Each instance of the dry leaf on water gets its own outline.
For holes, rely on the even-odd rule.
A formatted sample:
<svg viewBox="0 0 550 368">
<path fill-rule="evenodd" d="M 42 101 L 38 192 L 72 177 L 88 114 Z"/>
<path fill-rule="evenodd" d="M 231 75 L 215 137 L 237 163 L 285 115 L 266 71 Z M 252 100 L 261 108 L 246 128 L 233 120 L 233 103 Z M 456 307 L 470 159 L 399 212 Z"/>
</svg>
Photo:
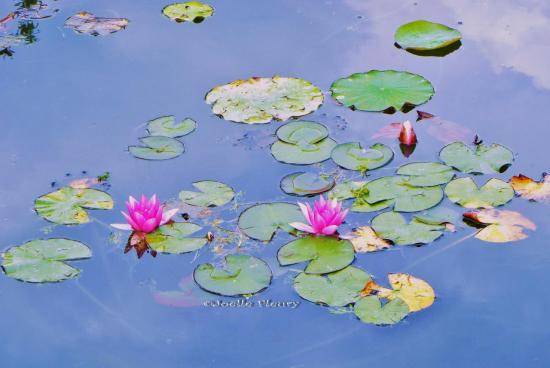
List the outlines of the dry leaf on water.
<svg viewBox="0 0 550 368">
<path fill-rule="evenodd" d="M 510 183 L 517 194 L 523 198 L 528 200 L 537 201 L 541 202 L 546 201 L 550 198 L 550 175 L 544 173 L 542 180 L 538 182 L 522 174 L 514 176 L 510 179 Z"/>
<path fill-rule="evenodd" d="M 518 212 L 505 210 L 488 209 L 484 209 L 479 211 L 463 213 L 464 218 L 475 223 L 476 225 L 485 226 L 476 234 L 476 238 L 489 242 L 501 243 L 521 240 L 525 239 L 529 236 L 524 233 L 524 229 L 536 230 L 536 225 L 531 221 Z"/>
</svg>

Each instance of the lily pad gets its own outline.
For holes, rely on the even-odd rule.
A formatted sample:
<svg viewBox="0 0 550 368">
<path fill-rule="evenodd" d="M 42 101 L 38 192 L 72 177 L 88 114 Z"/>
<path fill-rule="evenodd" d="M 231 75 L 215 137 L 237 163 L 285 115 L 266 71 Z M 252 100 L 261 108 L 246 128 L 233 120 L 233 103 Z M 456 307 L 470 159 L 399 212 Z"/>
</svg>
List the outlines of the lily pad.
<svg viewBox="0 0 550 368">
<path fill-rule="evenodd" d="M 187 118 L 180 122 L 177 122 L 174 116 L 163 116 L 148 122 L 147 129 L 149 135 L 154 136 L 161 136 L 173 138 L 181 137 L 189 134 L 195 130 L 197 125 L 193 119 Z"/>
<path fill-rule="evenodd" d="M 431 83 L 421 76 L 407 72 L 388 70 L 384 71 L 372 70 L 366 73 L 356 73 L 336 81 L 331 85 L 331 92 L 334 99 L 346 106 L 352 109 L 356 109 L 366 111 L 379 111 L 394 112 L 400 110 L 407 110 L 415 106 L 423 104 L 430 100 L 434 93 L 434 89 Z"/>
<path fill-rule="evenodd" d="M 237 80 L 225 85 L 217 86 L 206 95 L 206 102 L 211 105 L 213 113 L 231 121 L 253 124 L 269 123 L 272 119 L 285 121 L 293 117 L 300 117 L 315 111 L 323 102 L 323 94 L 321 90 L 309 82 L 302 79 L 276 76 L 272 78 L 262 78 L 256 77 L 245 80 Z"/>
<path fill-rule="evenodd" d="M 293 241 L 285 245 L 278 250 L 278 257 L 279 263 L 283 266 L 310 261 L 304 273 L 313 274 L 321 274 L 328 273 L 340 270 L 352 263 L 354 259 L 354 251 L 351 242 L 333 237 L 321 236 L 307 236 Z"/>
<path fill-rule="evenodd" d="M 547 202 L 550 198 L 550 175 L 545 173 L 544 172 L 542 180 L 538 182 L 526 176 L 521 174 L 517 176 L 513 176 L 510 180 L 510 184 L 511 184 L 515 192 L 521 197 L 528 200 L 532 201 Z"/>
<path fill-rule="evenodd" d="M 280 140 L 275 142 L 271 147 L 271 153 L 276 160 L 285 163 L 292 164 L 305 165 L 317 163 L 330 159 L 332 150 L 338 144 L 330 138 L 326 138 L 319 142 L 311 144 L 298 144 L 298 145 L 286 143 Z"/>
<path fill-rule="evenodd" d="M 477 226 L 484 227 L 475 235 L 478 239 L 489 242 L 498 243 L 517 241 L 526 239 L 529 236 L 523 231 L 526 229 L 534 231 L 537 227 L 533 222 L 518 212 L 505 210 L 487 209 L 483 209 L 479 211 L 465 213 L 464 217 L 466 221 L 472 222 Z"/>
<path fill-rule="evenodd" d="M 444 164 L 433 162 L 421 162 L 417 163 L 412 163 L 401 166 L 397 171 L 397 174 L 402 175 L 407 177 L 406 182 L 411 185 L 417 187 L 426 187 L 439 185 L 447 183 L 454 178 L 455 175 L 452 168 Z"/>
<path fill-rule="evenodd" d="M 406 303 L 402 300 L 398 298 L 391 300 L 383 305 L 382 304 L 378 296 L 373 295 L 361 298 L 358 302 L 355 303 L 354 310 L 355 315 L 364 323 L 379 325 L 391 325 L 399 322 L 409 314 L 409 309 Z"/>
<path fill-rule="evenodd" d="M 169 5 L 164 8 L 162 12 L 165 16 L 178 23 L 187 22 L 200 23 L 209 17 L 213 15 L 215 9 L 210 5 L 195 1 L 190 2 L 178 3 Z"/>
<path fill-rule="evenodd" d="M 345 239 L 349 239 L 352 243 L 356 253 L 361 253 L 374 252 L 390 248 L 391 244 L 387 241 L 379 237 L 371 227 L 367 226 L 361 226 L 352 233 Z"/>
<path fill-rule="evenodd" d="M 80 189 L 69 187 L 63 187 L 58 190 L 39 197 L 35 201 L 35 210 L 37 214 L 47 220 L 58 224 L 69 225 L 83 224 L 89 222 L 89 216 L 85 209 L 100 209 L 104 210 L 113 208 L 113 201 L 110 195 L 102 191 L 94 189 Z"/>
<path fill-rule="evenodd" d="M 294 279 L 294 288 L 301 297 L 311 302 L 336 307 L 342 307 L 353 303 L 359 299 L 361 292 L 365 286 L 371 279 L 370 275 L 357 267 L 349 266 L 341 270 L 333 273 L 329 273 L 326 277 L 320 275 L 301 273 Z"/>
<path fill-rule="evenodd" d="M 354 142 L 352 143 L 338 144 L 332 151 L 331 157 L 336 164 L 346 169 L 351 170 L 367 171 L 376 169 L 385 165 L 391 161 L 393 157 L 393 151 L 385 145 L 377 142 L 365 150 L 360 143 Z"/>
<path fill-rule="evenodd" d="M 461 142 L 455 142 L 446 146 L 441 150 L 439 155 L 441 160 L 446 164 L 464 173 L 484 174 L 503 173 L 512 163 L 514 158 L 512 151 L 501 145 L 497 144 L 493 144 L 489 146 L 482 144 L 476 145 L 475 148 L 471 148 Z"/>
<path fill-rule="evenodd" d="M 234 296 L 258 293 L 268 287 L 271 282 L 272 277 L 272 273 L 268 265 L 261 259 L 247 255 L 229 255 L 225 257 L 225 267 L 221 269 L 209 263 L 199 265 L 194 272 L 194 278 L 197 284 L 204 290 L 217 294 L 227 296 Z"/>
<path fill-rule="evenodd" d="M 318 123 L 306 121 L 294 121 L 281 126 L 276 132 L 278 139 L 284 142 L 305 147 L 319 142 L 328 137 L 328 129 L 323 125 Z"/>
<path fill-rule="evenodd" d="M 86 34 L 94 36 L 102 36 L 117 32 L 126 28 L 129 23 L 129 20 L 125 18 L 107 18 L 97 17 L 90 13 L 86 12 L 81 12 L 72 16 L 66 20 L 65 27 L 72 28 L 76 33 Z"/>
<path fill-rule="evenodd" d="M 179 197 L 184 203 L 195 206 L 207 207 L 224 205 L 228 203 L 235 197 L 235 193 L 233 189 L 227 185 L 223 183 L 215 181 L 201 181 L 193 183 L 193 186 L 201 192 L 183 191 L 180 192 Z"/>
<path fill-rule="evenodd" d="M 151 136 L 145 137 L 139 139 L 144 146 L 133 146 L 127 147 L 130 153 L 137 158 L 147 160 L 165 160 L 172 159 L 181 155 L 184 151 L 184 145 L 176 139 L 162 136 Z"/>
<path fill-rule="evenodd" d="M 410 312 L 416 312 L 429 307 L 435 302 L 435 292 L 431 286 L 426 281 L 408 274 L 402 273 L 391 273 L 387 276 L 393 289 L 387 289 L 376 284 L 370 285 L 370 289 L 376 291 L 379 297 L 389 299 L 389 300 L 400 299 L 406 303 Z"/>
<path fill-rule="evenodd" d="M 385 212 L 373 218 L 371 224 L 372 227 L 379 236 L 385 239 L 390 240 L 397 245 L 408 245 L 427 244 L 433 242 L 444 234 L 439 230 L 443 230 L 445 226 L 437 224 L 429 224 L 413 219 L 409 224 L 401 214 L 394 212 Z"/>
<path fill-rule="evenodd" d="M 85 245 L 80 242 L 67 239 L 57 238 L 42 240 L 32 240 L 20 246 L 13 247 L 7 250 L 3 255 L 2 268 L 6 275 L 21 281 L 34 283 L 57 282 L 76 277 L 80 274 L 79 270 L 65 263 L 66 262 L 90 258 L 92 254 L 91 250 Z"/>
<path fill-rule="evenodd" d="M 479 188 L 471 177 L 466 177 L 453 180 L 445 187 L 445 193 L 451 201 L 467 208 L 483 208 L 499 206 L 509 202 L 514 196 L 514 190 L 510 184 L 496 178 L 492 178 Z"/>
<path fill-rule="evenodd" d="M 302 172 L 296 172 L 298 173 L 293 173 L 284 177 L 281 182 L 281 189 L 287 194 L 301 196 L 314 196 L 328 191 L 334 187 L 335 183 L 334 179 L 330 176 L 320 175 L 312 173 Z"/>
<path fill-rule="evenodd" d="M 191 223 L 178 223 L 174 222 L 161 226 L 155 231 L 146 235 L 146 240 L 150 248 L 156 251 L 166 253 L 178 254 L 190 252 L 200 249 L 207 243 L 207 239 L 205 237 L 193 238 L 188 236 L 202 229 L 201 226 Z"/>
<path fill-rule="evenodd" d="M 366 196 L 358 198 L 359 204 L 370 205 L 378 210 L 393 205 L 395 211 L 402 212 L 413 212 L 425 210 L 435 206 L 443 199 L 443 191 L 439 186 L 421 187 L 416 187 L 409 184 L 407 177 L 391 176 L 386 176 L 366 183 Z"/>
<path fill-rule="evenodd" d="M 335 199 L 341 201 L 354 198 L 356 197 L 355 193 L 359 190 L 364 187 L 367 182 L 365 181 L 355 181 L 348 180 L 337 184 L 328 194 L 329 199 Z"/>
<path fill-rule="evenodd" d="M 239 218 L 238 226 L 244 234 L 253 239 L 264 241 L 270 241 L 278 229 L 288 232 L 295 230 L 288 224 L 292 222 L 303 222 L 304 218 L 297 205 L 286 203 L 266 203 L 256 205 L 248 208 L 242 212 Z"/>
<path fill-rule="evenodd" d="M 419 51 L 432 50 L 445 47 L 459 41 L 462 36 L 458 30 L 451 28 L 442 24 L 430 22 L 425 20 L 417 20 L 400 26 L 395 33 L 395 42 L 402 48 L 408 50 L 417 50 Z"/>
</svg>

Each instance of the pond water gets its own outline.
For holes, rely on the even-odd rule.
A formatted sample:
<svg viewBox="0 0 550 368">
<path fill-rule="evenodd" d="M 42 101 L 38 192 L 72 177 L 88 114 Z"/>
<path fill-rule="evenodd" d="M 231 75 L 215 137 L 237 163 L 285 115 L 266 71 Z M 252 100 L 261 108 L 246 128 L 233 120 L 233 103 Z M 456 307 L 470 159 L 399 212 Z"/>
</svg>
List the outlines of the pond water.
<svg viewBox="0 0 550 368">
<path fill-rule="evenodd" d="M 353 111 L 335 103 L 328 92 L 332 82 L 352 73 L 378 69 L 406 70 L 423 76 L 434 84 L 437 94 L 420 109 L 472 131 L 488 143 L 500 143 L 517 154 L 511 169 L 495 176 L 505 180 L 520 173 L 536 178 L 548 168 L 545 152 L 550 131 L 547 107 L 550 96 L 550 40 L 550 4 L 543 0 L 348 0 L 208 1 L 217 11 L 201 24 L 171 22 L 160 14 L 166 3 L 150 0 L 61 0 L 54 3 L 61 10 L 52 18 L 36 21 L 35 43 L 13 47 L 13 55 L 0 59 L 1 135 L 0 231 L 2 235 L 1 251 L 37 238 L 64 237 L 81 241 L 93 249 L 92 259 L 71 263 L 83 271 L 78 279 L 49 284 L 24 283 L 2 275 L 0 279 L 0 351 L 1 367 L 294 367 L 358 367 L 390 365 L 394 367 L 543 367 L 548 359 L 550 295 L 544 286 L 550 283 L 549 207 L 515 197 L 506 207 L 530 217 L 538 226 L 526 240 L 502 244 L 483 242 L 472 236 L 476 230 L 460 223 L 461 230 L 422 247 L 397 247 L 388 251 L 358 255 L 354 263 L 383 282 L 389 272 L 407 272 L 430 282 L 438 296 L 433 306 L 387 328 L 362 323 L 351 313 L 337 314 L 300 298 L 291 287 L 295 273 L 277 264 L 276 251 L 292 237 L 280 232 L 269 245 L 247 240 L 240 250 L 265 259 L 275 275 L 270 288 L 252 297 L 255 307 L 204 307 L 203 301 L 233 301 L 201 291 L 192 281 L 192 272 L 199 263 L 221 261 L 223 253 L 213 251 L 215 242 L 195 253 L 136 257 L 134 252 L 124 254 L 125 234 L 107 226 L 120 221 L 127 195 L 156 194 L 163 200 L 174 198 L 194 181 L 210 179 L 226 183 L 239 192 L 237 209 L 213 210 L 227 221 L 222 225 L 233 230 L 238 213 L 250 203 L 297 200 L 280 191 L 280 178 L 295 171 L 335 170 L 333 163 L 301 168 L 275 161 L 268 150 L 279 122 L 253 126 L 231 123 L 213 115 L 203 96 L 214 86 L 253 76 L 296 76 L 312 82 L 325 92 L 325 104 L 305 119 L 324 123 L 337 142 L 375 142 L 369 137 L 391 122 L 416 119 L 416 112 L 389 114 Z M 56 226 L 43 220 L 32 210 L 35 198 L 75 179 L 103 174 L 110 172 L 108 191 L 115 201 L 115 211 L 92 211 L 93 222 L 78 226 Z M 164 115 L 195 118 L 199 129 L 182 139 L 187 152 L 172 161 L 149 161 L 134 159 L 126 149 L 144 135 L 146 121 Z M 398 25 L 417 19 L 429 19 L 461 30 L 463 46 L 445 57 L 420 57 L 394 47 L 393 34 Z M 84 10 L 99 16 L 128 18 L 131 22 L 125 30 L 103 37 L 82 36 L 62 26 L 67 17 Z M 394 161 L 371 176 L 387 175 L 404 162 L 434 161 L 444 143 L 431 136 L 422 122 L 414 126 L 420 141 L 410 158 L 402 157 L 396 139 L 384 140 L 396 153 Z M 374 214 L 351 214 L 347 227 L 367 224 Z M 300 302 L 299 307 L 265 307 L 257 302 Z M 0 4 L 0 18 L 16 9 L 16 2 L 4 1 Z M 180 283 L 189 295 L 161 293 L 181 290 Z M 237 245 L 229 243 L 223 251 L 232 253 Z M 446 207 L 461 209 L 446 200 Z"/>
</svg>

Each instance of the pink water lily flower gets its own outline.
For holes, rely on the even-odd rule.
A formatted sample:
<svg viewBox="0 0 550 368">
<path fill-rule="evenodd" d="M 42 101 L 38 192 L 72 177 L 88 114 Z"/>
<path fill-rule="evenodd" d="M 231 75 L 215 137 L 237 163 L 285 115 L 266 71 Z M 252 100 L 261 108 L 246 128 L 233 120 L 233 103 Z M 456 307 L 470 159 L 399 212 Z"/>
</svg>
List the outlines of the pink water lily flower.
<svg viewBox="0 0 550 368">
<path fill-rule="evenodd" d="M 333 235 L 344 220 L 349 210 L 342 210 L 341 205 L 337 200 L 326 200 L 321 194 L 319 200 L 315 201 L 313 209 L 311 208 L 309 204 L 298 203 L 299 206 L 304 216 L 308 222 L 307 224 L 296 222 L 290 223 L 289 225 L 301 231 L 317 235 Z"/>
<path fill-rule="evenodd" d="M 164 206 L 161 204 L 156 195 L 154 195 L 149 199 L 142 194 L 140 201 L 137 201 L 134 197 L 130 196 L 128 201 L 126 202 L 128 213 L 122 212 L 122 214 L 127 221 L 127 224 L 111 224 L 112 227 L 122 230 L 131 230 L 143 233 L 150 233 L 154 231 L 160 226 L 168 222 L 177 213 L 178 209 L 173 209 L 168 211 L 164 211 Z"/>
<path fill-rule="evenodd" d="M 402 125 L 400 133 L 399 138 L 400 143 L 406 145 L 413 145 L 417 143 L 417 138 L 414 130 L 410 121 L 406 120 Z"/>
</svg>

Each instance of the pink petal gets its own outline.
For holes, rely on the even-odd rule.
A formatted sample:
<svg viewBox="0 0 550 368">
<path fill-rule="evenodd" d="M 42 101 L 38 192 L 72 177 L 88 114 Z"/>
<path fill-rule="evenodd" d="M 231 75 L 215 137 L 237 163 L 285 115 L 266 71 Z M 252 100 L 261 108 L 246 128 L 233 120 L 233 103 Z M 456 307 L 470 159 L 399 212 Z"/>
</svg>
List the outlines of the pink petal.
<svg viewBox="0 0 550 368">
<path fill-rule="evenodd" d="M 160 225 L 162 225 L 171 220 L 171 219 L 178 211 L 178 209 L 176 207 L 175 209 L 169 210 L 164 212 L 161 220 Z"/>
<path fill-rule="evenodd" d="M 323 227 L 322 234 L 327 235 L 333 235 L 336 231 L 338 227 L 337 225 L 331 225 L 324 228 Z"/>
<path fill-rule="evenodd" d="M 298 202 L 298 206 L 299 206 L 303 215 L 308 222 L 311 223 L 310 215 L 309 214 L 308 207 L 302 203 Z"/>
<path fill-rule="evenodd" d="M 142 227 L 142 231 L 146 233 L 149 233 L 157 229 L 158 228 L 158 224 L 155 218 L 151 218 L 143 223 Z"/>
<path fill-rule="evenodd" d="M 124 212 L 121 212 L 122 214 L 125 218 L 131 227 L 135 230 L 140 230 L 140 226 L 128 215 Z"/>
<path fill-rule="evenodd" d="M 132 226 L 129 224 L 110 224 L 111 227 L 121 230 L 131 231 L 132 230 Z"/>
<path fill-rule="evenodd" d="M 291 223 L 288 224 L 292 227 L 293 227 L 298 230 L 314 234 L 316 233 L 314 229 L 310 226 L 303 223 L 295 222 Z"/>
</svg>

